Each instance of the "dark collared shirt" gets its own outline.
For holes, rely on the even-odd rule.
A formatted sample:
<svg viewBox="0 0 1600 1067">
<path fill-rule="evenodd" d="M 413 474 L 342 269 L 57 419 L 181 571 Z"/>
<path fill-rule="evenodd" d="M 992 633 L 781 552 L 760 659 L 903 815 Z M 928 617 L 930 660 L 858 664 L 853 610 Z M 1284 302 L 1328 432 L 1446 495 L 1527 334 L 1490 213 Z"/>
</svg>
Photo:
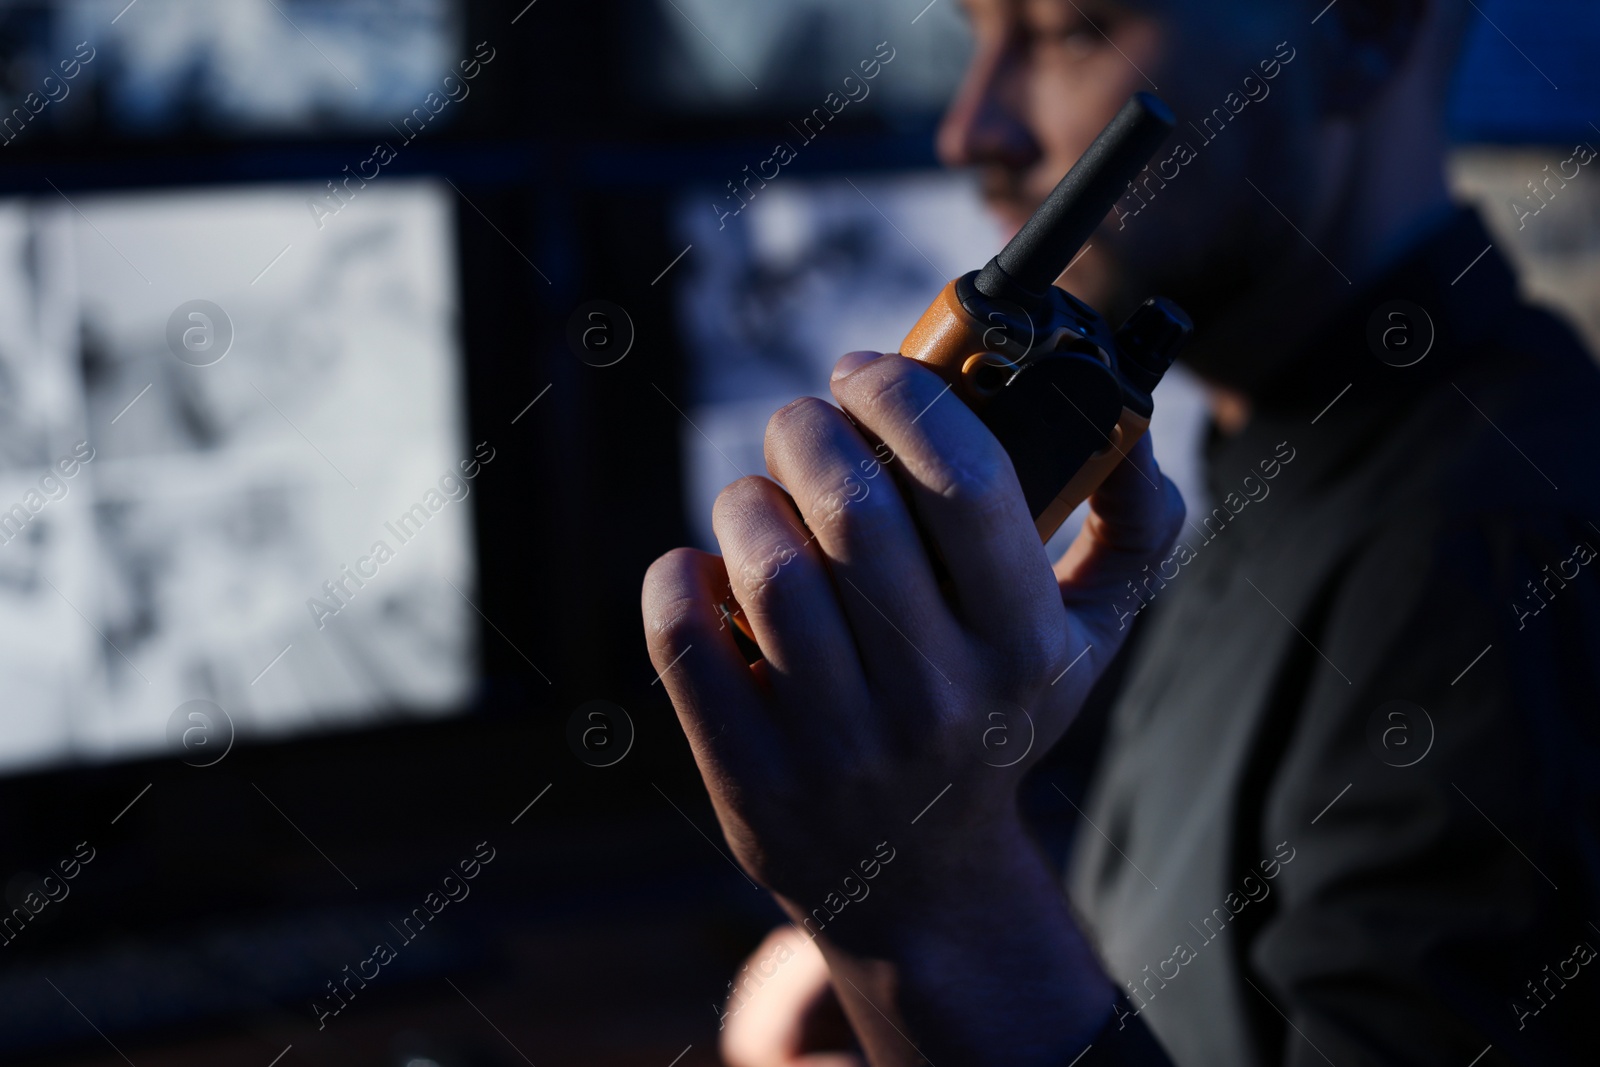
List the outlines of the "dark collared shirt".
<svg viewBox="0 0 1600 1067">
<path fill-rule="evenodd" d="M 1564 324 L 1519 302 L 1510 270 L 1493 250 L 1454 280 L 1490 241 L 1475 215 L 1463 212 L 1328 325 L 1289 383 L 1260 399 L 1245 430 L 1208 446 L 1209 484 L 1220 511 L 1190 517 L 1182 547 L 1141 585 L 1147 624 L 1114 711 L 1070 867 L 1069 891 L 1134 1013 L 1122 1025 L 1148 1027 L 1179 1067 L 1558 1064 L 1600 1062 L 1593 1025 L 1600 1016 L 1600 416 L 1600 373 Z M 1409 354 L 1379 360 L 1367 340 L 1373 312 L 1394 298 L 1422 307 L 1438 336 L 1415 365 L 1391 366 L 1423 351 L 1426 321 L 1379 318 L 1413 332 Z"/>
</svg>

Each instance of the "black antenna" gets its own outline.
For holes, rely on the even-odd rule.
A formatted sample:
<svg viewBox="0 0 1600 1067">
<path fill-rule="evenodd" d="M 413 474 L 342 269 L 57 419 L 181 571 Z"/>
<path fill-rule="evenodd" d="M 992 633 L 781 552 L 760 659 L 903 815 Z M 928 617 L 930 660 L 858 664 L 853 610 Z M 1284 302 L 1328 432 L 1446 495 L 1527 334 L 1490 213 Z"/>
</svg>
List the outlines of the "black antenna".
<svg viewBox="0 0 1600 1067">
<path fill-rule="evenodd" d="M 985 296 L 1020 303 L 1036 303 L 1066 267 L 1122 195 L 1128 182 L 1143 168 L 1175 127 L 1175 118 L 1169 107 L 1154 95 L 1141 91 L 1129 100 L 1003 250 L 980 271 L 974 285 Z"/>
</svg>

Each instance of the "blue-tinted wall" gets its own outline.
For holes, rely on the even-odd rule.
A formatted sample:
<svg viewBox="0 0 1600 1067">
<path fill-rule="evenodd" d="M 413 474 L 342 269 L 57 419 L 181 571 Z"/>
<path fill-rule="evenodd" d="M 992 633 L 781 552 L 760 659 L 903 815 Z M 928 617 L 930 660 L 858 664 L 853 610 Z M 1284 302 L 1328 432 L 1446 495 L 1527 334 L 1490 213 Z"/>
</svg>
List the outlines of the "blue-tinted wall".
<svg viewBox="0 0 1600 1067">
<path fill-rule="evenodd" d="M 1476 5 L 1452 107 L 1452 128 L 1458 140 L 1472 142 L 1563 142 L 1584 138 L 1600 146 L 1600 4 L 1600 0 L 1448 0 Z"/>
</svg>

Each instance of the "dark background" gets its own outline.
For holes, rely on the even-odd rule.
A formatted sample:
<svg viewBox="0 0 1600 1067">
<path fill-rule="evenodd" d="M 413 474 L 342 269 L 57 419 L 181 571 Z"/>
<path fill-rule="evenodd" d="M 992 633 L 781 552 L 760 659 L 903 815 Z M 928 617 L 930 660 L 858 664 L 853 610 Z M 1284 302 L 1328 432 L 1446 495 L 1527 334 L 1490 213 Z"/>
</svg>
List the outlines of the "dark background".
<svg viewBox="0 0 1600 1067">
<path fill-rule="evenodd" d="M 465 42 L 490 41 L 499 53 L 449 124 L 406 150 L 387 171 L 446 175 L 472 203 L 456 202 L 472 439 L 492 435 L 504 458 L 485 470 L 475 496 L 483 659 L 482 698 L 457 719 L 237 746 L 219 765 L 197 769 L 172 758 L 73 767 L 0 780 L 0 870 L 8 900 L 85 839 L 98 851 L 64 903 L 50 906 L 0 957 L 0 1060 L 13 1063 L 262 1064 L 340 1064 L 669 1064 L 715 1064 L 716 1008 L 734 968 L 779 913 L 729 860 L 682 735 L 644 651 L 638 609 L 639 580 L 652 558 L 688 539 L 679 448 L 683 417 L 663 400 L 691 392 L 670 284 L 651 284 L 681 249 L 669 235 L 673 199 L 686 184 L 717 183 L 770 152 L 774 128 L 820 99 L 832 80 L 810 67 L 807 36 L 796 38 L 791 66 L 765 75 L 758 100 L 696 99 L 660 42 L 672 6 L 638 0 L 467 1 Z M 60 108 L 0 156 L 0 195 L 51 196 L 83 190 L 183 187 L 323 178 L 371 149 L 368 132 L 321 128 L 267 134 L 220 129 L 202 114 L 172 115 L 161 129 L 129 131 L 102 87 Z M 1597 95 L 1593 71 L 1540 63 L 1567 91 L 1550 95 L 1499 37 L 1480 27 L 1456 112 L 1464 142 L 1563 142 L 1580 135 Z M 785 173 L 908 172 L 931 167 L 936 106 L 851 109 Z M 497 851 L 471 888 L 320 1033 L 310 1003 L 346 964 L 353 966 L 481 840 Z M 626 307 L 638 335 L 628 359 L 605 369 L 580 362 L 565 337 L 574 308 L 595 298 Z M 624 708 L 635 735 L 627 757 L 609 768 L 586 765 L 567 737 L 573 710 L 597 698 Z M 1533 15 L 1488 4 L 1523 49 L 1558 51 L 1554 27 L 1596 26 L 1594 12 L 1572 2 Z M 25 50 L 42 5 L 0 6 L 0 37 L 12 58 Z M 1081 779 L 1096 723 L 1088 717 L 1077 763 L 1047 762 L 1039 778 L 1069 786 Z M 514 425 L 509 421 L 548 384 L 551 394 Z M 880 5 L 909 20 L 921 5 Z"/>
</svg>

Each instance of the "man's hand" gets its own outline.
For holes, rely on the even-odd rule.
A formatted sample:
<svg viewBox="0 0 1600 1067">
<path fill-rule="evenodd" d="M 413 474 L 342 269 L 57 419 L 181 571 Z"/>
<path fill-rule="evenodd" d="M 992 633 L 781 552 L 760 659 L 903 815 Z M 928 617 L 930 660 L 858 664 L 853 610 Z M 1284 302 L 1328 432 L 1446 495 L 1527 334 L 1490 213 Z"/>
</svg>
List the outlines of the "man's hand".
<svg viewBox="0 0 1600 1067">
<path fill-rule="evenodd" d="M 747 477 L 726 488 L 715 503 L 714 524 L 723 557 L 681 548 L 657 560 L 645 578 L 643 604 L 648 640 L 736 858 L 813 937 L 830 963 L 844 1006 L 874 1063 L 913 1062 L 917 1054 L 966 1062 L 1043 1063 L 1092 1035 L 1109 1014 L 1113 992 L 1065 907 L 1056 879 L 1030 844 L 1016 809 L 1016 788 L 1025 770 L 1059 739 L 1126 634 L 1125 585 L 1170 547 L 1182 520 L 1182 502 L 1142 441 L 1095 495 L 1083 532 L 1052 572 L 1005 451 L 971 411 L 927 368 L 903 357 L 851 354 L 836 368 L 832 391 L 844 411 L 809 397 L 774 414 L 765 439 L 769 479 Z M 717 606 L 731 599 L 741 606 L 765 659 L 747 667 Z"/>
<path fill-rule="evenodd" d="M 728 1067 L 864 1067 L 864 1061 L 854 1052 L 836 1051 L 850 1047 L 854 1040 L 831 986 L 827 964 L 813 940 L 794 926 L 784 925 L 773 930 L 751 956 L 739 974 L 725 1011 L 720 1050 Z M 755 970 L 755 981 L 748 977 Z"/>
</svg>

